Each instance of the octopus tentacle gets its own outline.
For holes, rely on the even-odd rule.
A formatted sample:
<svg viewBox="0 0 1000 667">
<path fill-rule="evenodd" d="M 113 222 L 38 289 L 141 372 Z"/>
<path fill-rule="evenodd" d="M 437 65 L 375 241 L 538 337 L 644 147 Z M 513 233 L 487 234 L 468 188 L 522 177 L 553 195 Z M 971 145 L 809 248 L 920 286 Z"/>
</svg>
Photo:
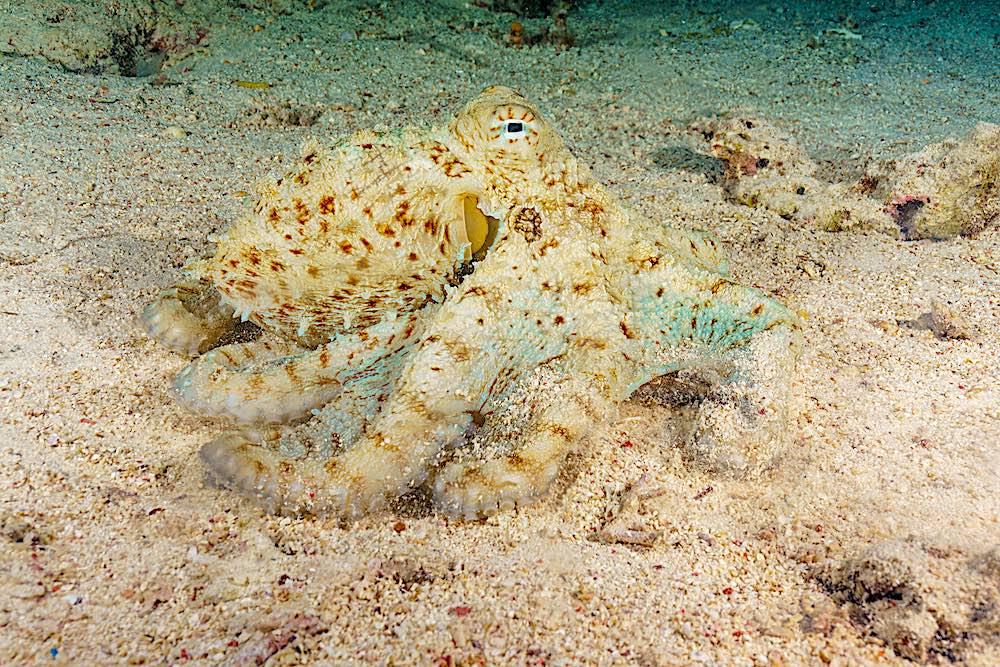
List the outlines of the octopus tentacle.
<svg viewBox="0 0 1000 667">
<path fill-rule="evenodd" d="M 713 472 L 739 477 L 754 476 L 771 466 L 783 450 L 789 436 L 787 427 L 790 392 L 789 378 L 797 356 L 799 341 L 798 331 L 784 324 L 756 334 L 748 344 L 729 352 L 730 373 L 709 394 L 699 407 L 694 430 L 685 448 L 696 464 Z"/>
<path fill-rule="evenodd" d="M 303 350 L 290 343 L 285 343 L 286 351 L 277 357 L 258 359 L 252 355 L 248 363 L 241 365 L 233 363 L 231 346 L 226 346 L 204 355 L 189 365 L 174 381 L 174 390 L 180 403 L 199 414 L 228 416 L 240 423 L 263 422 L 281 423 L 301 418 L 330 401 L 339 393 L 342 384 L 413 344 L 419 332 L 419 317 L 415 314 L 404 317 L 386 316 L 379 324 L 358 333 L 342 334 L 329 343 L 314 350 Z"/>
<path fill-rule="evenodd" d="M 782 450 L 787 438 L 786 427 L 790 380 L 801 342 L 801 322 L 795 313 L 760 290 L 736 284 L 726 275 L 705 269 L 701 262 L 692 262 L 686 265 L 675 264 L 636 275 L 627 289 L 634 295 L 637 310 L 636 325 L 644 338 L 659 340 L 659 347 L 638 365 L 647 372 L 638 374 L 633 388 L 660 374 L 681 369 L 708 376 L 712 387 L 699 407 L 694 432 L 684 447 L 695 463 L 714 472 L 740 476 L 755 475 L 770 465 Z M 690 288 L 683 290 L 674 289 L 679 271 Z"/>
<path fill-rule="evenodd" d="M 545 491 L 556 477 L 566 456 L 593 426 L 606 419 L 612 407 L 607 389 L 594 382 L 577 381 L 565 376 L 548 386 L 545 392 L 551 400 L 544 408 L 533 411 L 517 437 L 518 442 L 509 454 L 486 460 L 449 463 L 437 472 L 434 483 L 435 502 L 441 511 L 449 515 L 473 519 L 531 503 Z M 486 448 L 493 450 L 498 449 L 500 443 L 489 441 L 503 439 L 507 434 L 500 432 L 487 437 Z M 533 404 L 539 402 L 542 397 L 536 393 L 528 395 Z"/>
<path fill-rule="evenodd" d="M 172 381 L 172 392 L 179 403 L 191 411 L 206 416 L 228 416 L 240 423 L 262 422 L 284 422 L 309 410 L 305 405 L 321 398 L 312 396 L 315 392 L 301 391 L 289 401 L 277 401 L 269 383 L 274 381 L 267 374 L 277 375 L 275 370 L 308 353 L 293 342 L 277 339 L 265 339 L 256 341 L 226 345 L 213 349 L 186 366 Z M 262 388 L 268 383 L 266 393 Z"/>
<path fill-rule="evenodd" d="M 332 514 L 347 518 L 357 517 L 382 507 L 388 498 L 400 495 L 426 477 L 430 460 L 446 445 L 461 435 L 469 425 L 474 402 L 468 384 L 456 383 L 456 377 L 473 378 L 475 374 L 469 357 L 435 336 L 429 336 L 410 358 L 399 381 L 381 411 L 353 445 L 344 453 L 326 460 L 281 460 L 271 451 L 230 434 L 209 443 L 201 450 L 202 459 L 223 482 L 259 499 L 269 508 L 286 513 Z"/>
<path fill-rule="evenodd" d="M 237 324 L 233 319 L 233 309 L 222 302 L 218 291 L 207 281 L 190 277 L 162 291 L 150 304 L 144 308 L 140 316 L 140 324 L 150 336 L 174 351 L 190 356 L 205 352 L 215 346 Z"/>
</svg>

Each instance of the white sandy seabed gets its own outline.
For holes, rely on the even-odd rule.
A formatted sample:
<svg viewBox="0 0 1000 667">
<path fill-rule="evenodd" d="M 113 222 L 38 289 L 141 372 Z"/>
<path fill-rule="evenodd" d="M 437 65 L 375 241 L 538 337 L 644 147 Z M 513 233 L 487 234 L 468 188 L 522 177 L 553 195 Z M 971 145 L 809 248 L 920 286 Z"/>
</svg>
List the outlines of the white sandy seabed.
<svg viewBox="0 0 1000 667">
<path fill-rule="evenodd" d="M 316 8 L 265 3 L 0 2 L 0 115 L 0 664 L 527 664 L 748 665 L 948 663 L 1000 665 L 1000 461 L 1000 235 L 995 227 L 973 238 L 907 242 L 884 230 L 823 231 L 725 200 L 701 136 L 687 129 L 694 119 L 744 109 L 787 129 L 831 178 L 854 178 L 870 164 L 967 131 L 978 121 L 999 121 L 998 23 L 988 4 L 704 3 L 581 5 L 568 16 L 577 46 L 542 43 L 517 49 L 505 39 L 514 16 L 459 2 L 326 4 Z M 575 151 L 632 208 L 670 223 L 711 229 L 725 241 L 738 280 L 765 288 L 807 314 L 805 351 L 796 376 L 792 447 L 774 470 L 755 484 L 714 478 L 691 467 L 679 453 L 671 408 L 634 403 L 572 459 L 556 488 L 539 505 L 477 523 L 446 522 L 420 498 L 354 524 L 270 517 L 232 493 L 206 486 L 195 451 L 221 427 L 181 411 L 167 396 L 168 381 L 185 362 L 146 339 L 133 322 L 138 309 L 239 212 L 253 180 L 282 171 L 306 136 L 333 137 L 359 128 L 440 122 L 464 100 L 493 82 L 516 87 L 547 111 Z M 642 476 L 666 492 L 642 502 L 625 521 L 662 535 L 649 547 L 590 540 L 625 487 Z M 972 337 L 948 340 L 914 324 L 935 300 L 949 303 Z M 552 24 L 543 18 L 522 20 L 529 40 Z"/>
</svg>

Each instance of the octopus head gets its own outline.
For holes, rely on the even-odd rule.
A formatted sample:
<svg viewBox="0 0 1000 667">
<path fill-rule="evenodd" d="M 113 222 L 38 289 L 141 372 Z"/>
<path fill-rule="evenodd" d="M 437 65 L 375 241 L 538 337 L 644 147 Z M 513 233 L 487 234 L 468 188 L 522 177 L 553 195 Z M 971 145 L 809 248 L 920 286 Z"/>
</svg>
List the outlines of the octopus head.
<svg viewBox="0 0 1000 667">
<path fill-rule="evenodd" d="M 536 201 L 546 193 L 538 184 L 547 181 L 542 173 L 547 167 L 560 165 L 567 157 L 565 146 L 560 136 L 532 104 L 519 93 L 507 87 L 493 86 L 485 89 L 455 115 L 448 127 L 454 149 L 476 174 L 477 189 L 463 196 L 465 225 L 474 258 L 483 257 L 495 238 L 499 219 L 503 219 L 520 204 Z"/>
<path fill-rule="evenodd" d="M 467 159 L 488 174 L 498 174 L 505 180 L 516 181 L 520 178 L 531 178 L 533 170 L 548 162 L 557 161 L 565 147 L 558 134 L 529 101 L 512 89 L 500 86 L 493 86 L 486 89 L 457 113 L 449 127 L 451 133 L 465 150 Z"/>
</svg>

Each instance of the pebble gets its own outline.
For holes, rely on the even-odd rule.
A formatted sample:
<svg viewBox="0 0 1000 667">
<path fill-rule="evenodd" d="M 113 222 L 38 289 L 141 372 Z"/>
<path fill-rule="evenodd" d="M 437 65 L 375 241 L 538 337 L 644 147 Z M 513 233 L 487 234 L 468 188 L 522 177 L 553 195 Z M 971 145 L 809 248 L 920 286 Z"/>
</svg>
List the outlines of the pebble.
<svg viewBox="0 0 1000 667">
<path fill-rule="evenodd" d="M 966 321 L 957 310 L 940 300 L 934 299 L 931 305 L 931 310 L 927 319 L 928 328 L 940 339 L 971 339 L 971 329 Z"/>
<path fill-rule="evenodd" d="M 178 126 L 167 126 L 162 132 L 163 136 L 170 139 L 180 139 L 184 138 L 189 134 L 186 130 Z"/>
</svg>

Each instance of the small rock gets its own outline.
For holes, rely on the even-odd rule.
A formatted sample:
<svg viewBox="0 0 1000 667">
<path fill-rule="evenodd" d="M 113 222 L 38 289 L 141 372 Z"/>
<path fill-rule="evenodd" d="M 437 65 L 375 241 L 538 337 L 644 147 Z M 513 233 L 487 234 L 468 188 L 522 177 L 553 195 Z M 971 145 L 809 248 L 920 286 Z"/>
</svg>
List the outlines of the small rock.
<svg viewBox="0 0 1000 667">
<path fill-rule="evenodd" d="M 0 536 L 4 537 L 12 542 L 18 543 L 22 542 L 29 541 L 33 531 L 31 524 L 22 518 L 14 515 L 0 516 Z"/>
<path fill-rule="evenodd" d="M 957 311 L 940 300 L 933 300 L 928 319 L 929 329 L 940 339 L 969 339 L 971 335 L 968 325 Z"/>
<path fill-rule="evenodd" d="M 925 610 L 915 612 L 898 606 L 883 605 L 872 623 L 872 628 L 877 635 L 889 643 L 898 654 L 915 661 L 925 662 L 939 630 L 939 626 L 932 614 Z"/>
<path fill-rule="evenodd" d="M 167 126 L 162 132 L 163 136 L 170 139 L 180 139 L 185 138 L 188 134 L 188 132 L 179 126 Z"/>
<path fill-rule="evenodd" d="M 916 320 L 900 322 L 905 326 L 914 329 L 928 330 L 934 333 L 936 337 L 942 340 L 964 340 L 972 338 L 972 331 L 966 320 L 954 308 L 940 300 L 934 299 L 931 304 L 930 312 L 921 314 Z"/>
<path fill-rule="evenodd" d="M 982 566 L 994 556 L 993 551 L 973 557 L 952 547 L 937 546 L 912 540 L 890 539 L 864 548 L 852 557 L 837 563 L 830 562 L 814 569 L 815 575 L 844 613 L 863 622 L 868 630 L 887 644 L 899 655 L 922 664 L 932 655 L 948 655 L 954 662 L 962 662 L 966 650 L 993 637 L 998 620 L 997 580 L 993 571 Z M 824 614 L 813 614 L 813 627 L 819 627 L 815 620 Z"/>
</svg>

